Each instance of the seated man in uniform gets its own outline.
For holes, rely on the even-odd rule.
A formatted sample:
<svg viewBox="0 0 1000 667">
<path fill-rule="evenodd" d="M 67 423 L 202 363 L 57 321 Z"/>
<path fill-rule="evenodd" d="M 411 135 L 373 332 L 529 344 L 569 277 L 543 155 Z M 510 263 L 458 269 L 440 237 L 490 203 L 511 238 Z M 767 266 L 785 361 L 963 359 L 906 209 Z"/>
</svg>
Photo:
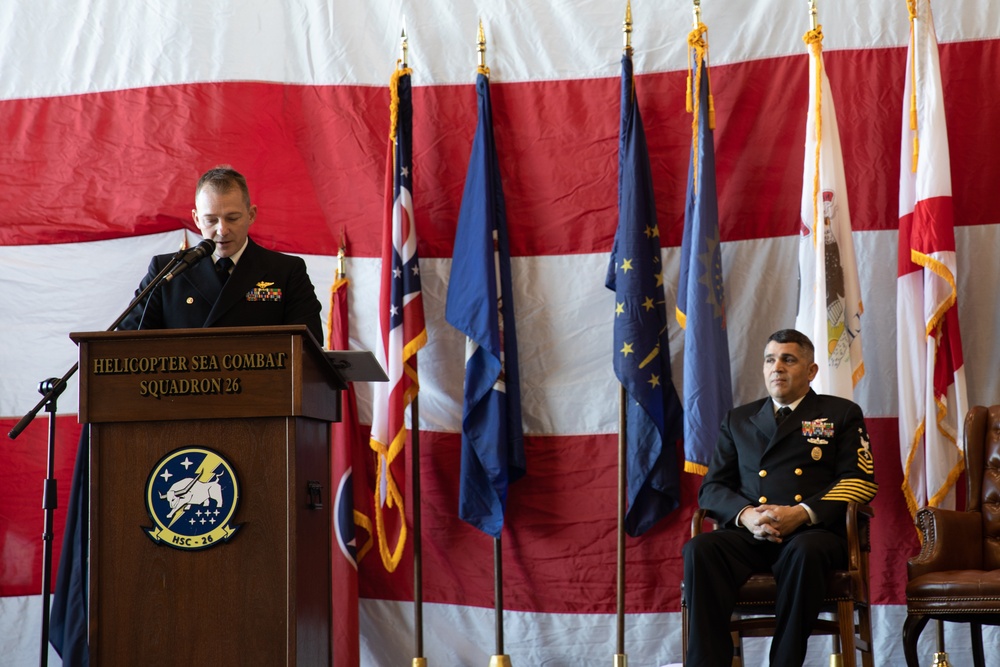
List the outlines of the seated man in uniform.
<svg viewBox="0 0 1000 667">
<path fill-rule="evenodd" d="M 812 341 L 796 330 L 782 330 L 770 335 L 764 351 L 763 374 L 769 397 L 732 409 L 723 420 L 715 451 L 699 492 L 699 503 L 720 525 L 720 529 L 698 535 L 684 545 L 684 587 L 690 622 L 689 644 L 686 664 L 690 667 L 729 667 L 734 653 L 729 627 L 738 589 L 753 572 L 773 571 L 777 584 L 776 629 L 770 651 L 770 666 L 801 666 L 806 656 L 808 638 L 819 613 L 829 572 L 847 567 L 845 515 L 848 501 L 868 503 L 876 494 L 872 458 L 861 408 L 850 400 L 816 393 L 809 386 L 817 372 Z"/>
</svg>

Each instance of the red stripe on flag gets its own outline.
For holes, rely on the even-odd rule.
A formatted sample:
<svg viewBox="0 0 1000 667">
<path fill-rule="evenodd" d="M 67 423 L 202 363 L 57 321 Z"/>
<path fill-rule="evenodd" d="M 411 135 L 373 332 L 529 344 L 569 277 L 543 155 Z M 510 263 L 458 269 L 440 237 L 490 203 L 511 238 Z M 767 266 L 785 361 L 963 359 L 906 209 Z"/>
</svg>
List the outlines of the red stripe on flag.
<svg viewBox="0 0 1000 667">
<path fill-rule="evenodd" d="M 5 439 L 0 467 L 0 573 L 0 596 L 37 595 L 42 591 L 41 580 L 44 516 L 42 506 L 43 486 L 47 473 L 48 416 L 41 413 L 13 442 Z M 57 489 L 57 505 L 53 519 L 52 583 L 54 588 L 56 573 L 61 552 L 73 472 L 81 430 L 76 415 L 57 416 L 54 449 L 53 475 Z M 0 419 L 0 430 L 6 435 L 16 424 L 18 419 Z"/>
<path fill-rule="evenodd" d="M 253 233 L 264 245 L 283 251 L 336 255 L 340 229 L 349 230 L 353 256 L 377 257 L 381 254 L 379 220 L 383 210 L 382 158 L 388 126 L 387 90 L 368 86 L 311 86 L 234 82 L 166 86 L 51 98 L 0 101 L 0 139 L 6 150 L 0 161 L 0 201 L 13 202 L 0 223 L 0 245 L 88 241 L 191 227 L 192 185 L 204 168 L 230 162 L 248 177 L 260 214 Z M 513 256 L 606 252 L 611 246 L 616 215 L 617 78 L 493 84 L 493 112 L 507 202 Z M 716 147 L 722 241 L 793 235 L 798 230 L 798 185 L 802 175 L 801 141 L 807 102 L 806 54 L 712 67 L 717 116 Z M 837 102 L 855 231 L 896 229 L 897 205 L 899 128 L 905 49 L 829 51 L 824 57 Z M 450 257 L 475 118 L 473 85 L 414 87 L 414 144 L 416 217 L 421 257 Z M 999 93 L 981 82 L 991 80 L 993 63 L 1000 62 L 1000 40 L 944 44 L 941 48 L 951 151 L 956 219 L 960 225 L 992 224 L 997 220 L 988 197 L 980 196 L 1000 180 L 1000 165 L 988 140 Z M 681 244 L 684 186 L 690 145 L 690 122 L 683 112 L 685 72 L 638 75 L 664 246 Z"/>
</svg>

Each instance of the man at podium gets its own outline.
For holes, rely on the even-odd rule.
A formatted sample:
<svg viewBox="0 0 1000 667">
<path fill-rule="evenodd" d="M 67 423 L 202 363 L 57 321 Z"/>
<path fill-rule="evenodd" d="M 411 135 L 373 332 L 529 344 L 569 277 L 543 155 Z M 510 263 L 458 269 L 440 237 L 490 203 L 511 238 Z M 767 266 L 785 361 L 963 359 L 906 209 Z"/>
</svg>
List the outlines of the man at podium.
<svg viewBox="0 0 1000 667">
<path fill-rule="evenodd" d="M 249 238 L 249 229 L 256 219 L 257 207 L 252 205 L 245 177 L 228 166 L 218 166 L 203 174 L 197 182 L 192 216 L 203 237 L 215 243 L 210 262 L 200 256 L 181 272 L 174 268 L 175 279 L 161 281 L 144 303 L 137 304 L 118 327 L 124 330 L 285 325 L 304 324 L 320 346 L 324 340 L 320 316 L 321 306 L 301 258 L 265 249 Z M 84 425 L 76 462 L 63 547 L 51 617 L 51 642 L 67 664 L 88 665 L 86 597 L 88 565 L 88 513 L 87 480 L 89 475 L 90 425 Z M 143 290 L 172 259 L 171 255 L 154 256 L 136 294 Z"/>
<path fill-rule="evenodd" d="M 320 304 L 301 258 L 265 249 L 249 238 L 249 228 L 256 220 L 257 206 L 252 205 L 245 177 L 227 165 L 213 168 L 201 176 L 197 183 L 192 217 L 203 237 L 216 243 L 210 261 L 197 261 L 181 272 L 175 270 L 176 278 L 162 281 L 151 293 L 146 302 L 136 306 L 118 328 L 127 330 L 304 324 L 320 344 L 323 340 Z M 136 294 L 148 285 L 170 261 L 172 256 L 167 253 L 153 258 Z"/>
</svg>

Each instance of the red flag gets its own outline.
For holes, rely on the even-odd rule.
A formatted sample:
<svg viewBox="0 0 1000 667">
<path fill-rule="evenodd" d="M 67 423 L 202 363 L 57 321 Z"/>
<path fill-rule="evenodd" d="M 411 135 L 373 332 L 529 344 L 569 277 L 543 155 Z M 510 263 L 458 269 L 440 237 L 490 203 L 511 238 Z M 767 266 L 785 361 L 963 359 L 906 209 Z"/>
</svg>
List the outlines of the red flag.
<svg viewBox="0 0 1000 667">
<path fill-rule="evenodd" d="M 359 666 L 358 576 L 357 563 L 371 547 L 371 520 L 354 508 L 352 473 L 355 461 L 361 456 L 362 440 L 359 433 L 355 392 L 351 383 L 343 393 L 341 422 L 332 424 L 331 481 L 335 489 L 333 510 L 331 516 L 333 538 L 332 569 L 332 663 L 339 666 Z M 349 334 L 348 281 L 341 268 L 331 289 L 330 329 L 329 350 L 349 350 Z M 359 531 L 368 538 L 359 549 Z"/>
<path fill-rule="evenodd" d="M 388 383 L 374 383 L 372 425 L 370 445 L 378 457 L 375 490 L 375 524 L 379 551 L 384 567 L 391 572 L 398 567 L 406 544 L 407 530 L 404 502 L 405 459 L 401 456 L 406 439 L 405 410 L 416 395 L 418 386 L 415 354 L 427 341 L 420 280 L 416 230 L 412 207 L 412 146 L 411 142 L 412 112 L 409 68 L 396 70 L 390 85 L 392 117 L 387 163 L 386 190 L 386 210 L 383 227 L 382 274 L 380 292 L 376 357 L 389 376 Z"/>
<path fill-rule="evenodd" d="M 911 33 L 904 98 L 901 166 L 897 296 L 897 358 L 899 390 L 899 424 L 904 496 L 912 515 L 922 506 L 954 507 L 953 487 L 964 467 L 961 432 L 967 405 L 966 388 L 958 318 L 954 224 L 949 156 L 937 40 L 929 0 L 910 3 Z"/>
</svg>

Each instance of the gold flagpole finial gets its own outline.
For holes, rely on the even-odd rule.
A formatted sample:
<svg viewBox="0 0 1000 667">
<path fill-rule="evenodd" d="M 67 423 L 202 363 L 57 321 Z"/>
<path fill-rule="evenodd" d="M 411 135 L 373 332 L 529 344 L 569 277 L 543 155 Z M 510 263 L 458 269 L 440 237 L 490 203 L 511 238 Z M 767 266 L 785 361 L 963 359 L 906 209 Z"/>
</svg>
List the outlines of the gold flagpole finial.
<svg viewBox="0 0 1000 667">
<path fill-rule="evenodd" d="M 810 24 L 811 30 L 816 31 L 818 27 L 817 11 L 816 0 L 808 0 L 809 4 Z"/>
<path fill-rule="evenodd" d="M 481 17 L 478 24 L 477 41 L 478 69 L 488 71 L 486 64 L 486 40 L 483 25 Z"/>
<path fill-rule="evenodd" d="M 693 26 L 697 29 L 701 22 L 701 10 L 700 8 L 701 0 L 693 0 Z"/>
<path fill-rule="evenodd" d="M 401 68 L 407 68 L 408 48 L 408 43 L 405 24 L 405 18 L 404 16 L 400 40 L 401 58 Z"/>
<path fill-rule="evenodd" d="M 632 51 L 631 38 L 631 34 L 633 30 L 633 25 L 630 0 L 627 0 L 624 22 L 623 23 L 623 41 L 624 39 L 623 49 L 627 54 L 631 55 Z"/>
</svg>

